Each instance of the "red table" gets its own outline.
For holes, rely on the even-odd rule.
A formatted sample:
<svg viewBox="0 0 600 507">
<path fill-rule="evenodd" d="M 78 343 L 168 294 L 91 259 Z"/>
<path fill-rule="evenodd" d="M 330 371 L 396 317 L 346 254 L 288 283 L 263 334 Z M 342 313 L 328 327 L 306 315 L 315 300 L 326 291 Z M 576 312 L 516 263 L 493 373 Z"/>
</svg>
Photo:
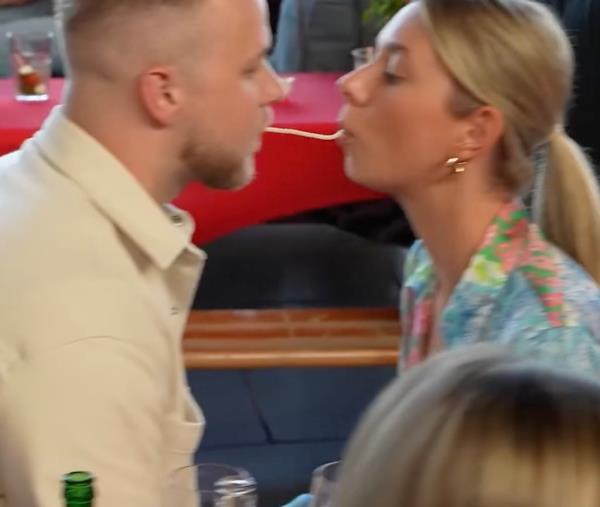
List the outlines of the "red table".
<svg viewBox="0 0 600 507">
<path fill-rule="evenodd" d="M 191 213 L 196 221 L 195 243 L 201 244 L 243 227 L 295 214 L 300 212 L 340 204 L 374 199 L 383 197 L 353 183 L 344 176 L 342 168 L 342 153 L 336 143 L 268 133 L 264 135 L 262 151 L 257 155 L 257 177 L 250 185 L 239 191 L 215 191 L 198 184 L 189 185 L 176 200 L 175 204 Z M 275 126 L 305 129 L 321 133 L 333 133 L 337 128 L 337 118 L 341 103 L 341 98 L 335 86 L 336 74 L 297 74 L 293 90 L 288 99 L 275 106 Z M 57 79 L 52 81 L 50 88 L 51 100 L 44 103 L 18 103 L 13 99 L 12 84 L 7 80 L 0 80 L 0 155 L 14 150 L 38 129 L 51 108 L 58 103 L 64 82 Z"/>
</svg>

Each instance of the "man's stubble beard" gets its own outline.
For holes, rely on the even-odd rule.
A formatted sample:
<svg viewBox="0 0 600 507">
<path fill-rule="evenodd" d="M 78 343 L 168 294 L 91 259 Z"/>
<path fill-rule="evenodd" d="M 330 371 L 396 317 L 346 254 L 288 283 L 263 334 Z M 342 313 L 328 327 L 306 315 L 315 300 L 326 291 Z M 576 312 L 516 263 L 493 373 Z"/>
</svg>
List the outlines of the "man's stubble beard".
<svg viewBox="0 0 600 507">
<path fill-rule="evenodd" d="M 191 180 L 200 182 L 210 188 L 220 190 L 234 190 L 244 187 L 252 181 L 255 175 L 255 167 L 254 156 L 250 154 L 244 158 L 214 143 L 212 145 L 200 143 L 190 138 L 183 148 L 181 157 L 186 172 Z"/>
</svg>

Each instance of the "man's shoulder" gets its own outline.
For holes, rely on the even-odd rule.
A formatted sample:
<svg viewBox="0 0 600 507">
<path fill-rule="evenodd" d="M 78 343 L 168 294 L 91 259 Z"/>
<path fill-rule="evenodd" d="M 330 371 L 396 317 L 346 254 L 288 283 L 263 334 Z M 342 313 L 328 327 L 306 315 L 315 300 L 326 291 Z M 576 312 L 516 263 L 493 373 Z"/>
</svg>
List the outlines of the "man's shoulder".
<svg viewBox="0 0 600 507">
<path fill-rule="evenodd" d="M 92 204 L 80 187 L 73 181 L 49 164 L 33 146 L 32 141 L 28 139 L 21 149 L 0 158 L 0 195 L 3 205 L 2 217 L 8 217 L 12 220 L 26 219 L 33 220 L 58 215 L 71 216 L 75 210 L 80 214 L 94 210 Z M 53 225 L 45 219 L 46 225 Z"/>
<path fill-rule="evenodd" d="M 107 340 L 131 350 L 143 351 L 149 357 L 156 357 L 161 364 L 168 355 L 169 336 L 162 324 L 156 308 L 139 287 L 118 278 L 87 277 L 73 276 L 59 281 L 43 282 L 16 291 L 0 310 L 0 320 L 2 324 L 2 335 L 0 339 L 0 348 L 10 351 L 18 351 L 20 357 L 31 359 L 56 351 L 64 347 L 88 341 Z M 2 362 L 10 359 L 3 356 Z"/>
<path fill-rule="evenodd" d="M 156 332 L 149 323 L 155 324 L 136 264 L 113 222 L 102 213 L 75 183 L 48 167 L 24 150 L 0 159 L 0 201 L 2 205 L 0 216 L 0 241 L 3 261 L 0 267 L 0 291 L 7 297 L 0 309 L 4 341 L 14 339 L 33 348 L 52 346 L 88 336 L 117 336 L 129 337 Z"/>
<path fill-rule="evenodd" d="M 33 154 L 25 149 L 0 158 L 0 200 L 2 207 L 0 218 L 0 237 L 5 265 L 18 264 L 24 276 L 39 269 L 47 273 L 64 269 L 68 272 L 76 271 L 79 263 L 89 264 L 92 257 L 96 266 L 102 265 L 102 259 L 111 257 L 112 251 L 111 246 L 119 247 L 118 235 L 114 225 L 93 203 L 85 193 L 71 180 L 65 177 L 59 172 L 47 166 Z M 0 283 L 6 278 L 2 275 Z"/>
</svg>

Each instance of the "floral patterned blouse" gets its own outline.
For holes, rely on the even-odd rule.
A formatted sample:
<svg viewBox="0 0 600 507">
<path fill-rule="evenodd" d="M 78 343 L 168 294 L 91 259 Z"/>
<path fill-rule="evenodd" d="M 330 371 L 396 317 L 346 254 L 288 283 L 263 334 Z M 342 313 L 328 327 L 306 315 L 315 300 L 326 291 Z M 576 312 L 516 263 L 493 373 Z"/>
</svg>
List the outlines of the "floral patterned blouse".
<svg viewBox="0 0 600 507">
<path fill-rule="evenodd" d="M 520 355 L 542 360 L 577 371 L 600 374 L 600 289 L 583 269 L 567 255 L 544 239 L 538 227 L 529 221 L 527 210 L 517 201 L 504 206 L 492 222 L 478 251 L 472 258 L 441 316 L 439 332 L 445 349 L 483 341 L 504 344 Z M 431 321 L 435 276 L 433 264 L 423 243 L 419 240 L 409 251 L 405 266 L 405 281 L 401 296 L 401 315 L 403 340 L 399 368 L 403 370 L 423 360 Z"/>
</svg>

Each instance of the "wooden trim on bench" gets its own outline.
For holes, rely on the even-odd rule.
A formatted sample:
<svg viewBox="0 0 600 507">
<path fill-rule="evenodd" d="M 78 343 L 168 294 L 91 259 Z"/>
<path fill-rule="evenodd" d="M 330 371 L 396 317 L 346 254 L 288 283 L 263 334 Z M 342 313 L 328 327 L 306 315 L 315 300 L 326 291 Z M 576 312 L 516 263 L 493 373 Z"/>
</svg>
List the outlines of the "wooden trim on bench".
<svg viewBox="0 0 600 507">
<path fill-rule="evenodd" d="M 392 308 L 318 308 L 312 309 L 224 310 L 195 310 L 191 312 L 183 340 L 185 364 L 187 368 L 217 369 L 330 366 L 363 366 L 396 365 L 400 332 L 397 309 Z"/>
</svg>

